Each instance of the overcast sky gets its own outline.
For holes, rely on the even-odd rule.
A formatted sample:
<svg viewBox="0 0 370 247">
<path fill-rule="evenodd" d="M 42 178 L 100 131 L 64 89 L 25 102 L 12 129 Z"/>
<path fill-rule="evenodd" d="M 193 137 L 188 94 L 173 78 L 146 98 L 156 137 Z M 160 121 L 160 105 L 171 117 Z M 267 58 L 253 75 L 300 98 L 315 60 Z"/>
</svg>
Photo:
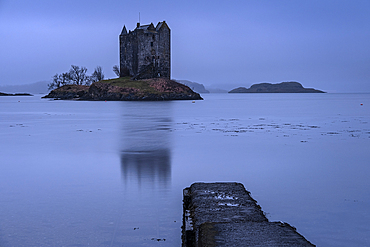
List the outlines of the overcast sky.
<svg viewBox="0 0 370 247">
<path fill-rule="evenodd" d="M 54 74 L 68 71 L 71 65 L 86 66 L 90 75 L 96 66 L 102 66 L 107 78 L 115 77 L 111 67 L 119 64 L 119 52 L 118 37 L 124 24 L 130 30 L 134 29 L 140 17 L 141 24 L 157 23 L 165 20 L 171 29 L 172 61 L 172 78 L 189 80 L 209 86 L 218 86 L 228 90 L 240 86 L 248 87 L 252 84 L 262 82 L 298 81 L 306 87 L 311 87 L 331 92 L 370 92 L 370 0 L 274 0 L 214 1 L 190 0 L 185 1 L 113 0 L 100 1 L 96 0 L 0 0 L 0 85 L 26 84 L 51 79 Z"/>
</svg>

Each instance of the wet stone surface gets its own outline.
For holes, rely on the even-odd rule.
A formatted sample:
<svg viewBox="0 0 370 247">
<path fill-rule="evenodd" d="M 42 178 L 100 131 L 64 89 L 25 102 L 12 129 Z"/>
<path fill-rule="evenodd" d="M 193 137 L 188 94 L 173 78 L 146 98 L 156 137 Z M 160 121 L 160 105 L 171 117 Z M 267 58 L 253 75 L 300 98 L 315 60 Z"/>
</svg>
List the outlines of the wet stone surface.
<svg viewBox="0 0 370 247">
<path fill-rule="evenodd" d="M 184 189 L 183 241 L 183 246 L 314 246 L 298 233 L 295 228 L 286 223 L 278 222 L 269 222 L 258 204 L 245 189 L 243 185 L 239 183 L 194 183 L 188 188 Z"/>
</svg>

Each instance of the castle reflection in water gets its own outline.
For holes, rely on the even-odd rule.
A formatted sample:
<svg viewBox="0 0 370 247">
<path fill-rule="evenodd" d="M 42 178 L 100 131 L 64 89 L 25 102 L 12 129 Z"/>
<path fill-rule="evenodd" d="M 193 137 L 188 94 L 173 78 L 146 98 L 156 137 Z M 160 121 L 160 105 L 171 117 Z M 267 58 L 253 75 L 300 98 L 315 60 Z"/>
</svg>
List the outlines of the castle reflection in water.
<svg viewBox="0 0 370 247">
<path fill-rule="evenodd" d="M 125 184 L 130 183 L 137 183 L 139 187 L 146 185 L 151 186 L 155 185 L 167 187 L 171 179 L 171 130 L 172 126 L 171 111 L 171 102 L 124 102 L 123 109 L 123 121 L 121 160 L 121 167 L 122 177 Z"/>
</svg>

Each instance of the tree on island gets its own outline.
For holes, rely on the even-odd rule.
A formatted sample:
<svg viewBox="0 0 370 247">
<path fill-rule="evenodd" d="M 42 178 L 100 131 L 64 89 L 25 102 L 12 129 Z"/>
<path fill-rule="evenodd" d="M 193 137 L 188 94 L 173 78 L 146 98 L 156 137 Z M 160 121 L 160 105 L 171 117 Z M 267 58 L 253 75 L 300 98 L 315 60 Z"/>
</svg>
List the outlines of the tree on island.
<svg viewBox="0 0 370 247">
<path fill-rule="evenodd" d="M 90 84 L 90 80 L 89 76 L 86 75 L 87 69 L 86 67 L 80 67 L 75 65 L 71 65 L 71 68 L 69 72 L 70 77 L 72 84 L 79 85 L 88 85 Z"/>
<path fill-rule="evenodd" d="M 75 65 L 71 65 L 71 69 L 67 72 L 60 74 L 55 74 L 51 83 L 48 84 L 48 89 L 51 90 L 66 85 L 85 85 L 89 86 L 91 83 L 99 81 L 104 79 L 104 75 L 101 67 L 99 66 L 96 68 L 91 76 L 86 75 L 87 69 L 86 67 L 80 67 Z"/>
<path fill-rule="evenodd" d="M 120 71 L 118 66 L 116 65 L 114 65 L 113 67 L 113 71 L 119 78 L 120 74 Z"/>
<path fill-rule="evenodd" d="M 100 81 L 104 79 L 104 75 L 101 67 L 99 66 L 97 67 L 96 67 L 91 77 L 90 78 L 90 79 L 92 83 L 95 82 Z"/>
</svg>

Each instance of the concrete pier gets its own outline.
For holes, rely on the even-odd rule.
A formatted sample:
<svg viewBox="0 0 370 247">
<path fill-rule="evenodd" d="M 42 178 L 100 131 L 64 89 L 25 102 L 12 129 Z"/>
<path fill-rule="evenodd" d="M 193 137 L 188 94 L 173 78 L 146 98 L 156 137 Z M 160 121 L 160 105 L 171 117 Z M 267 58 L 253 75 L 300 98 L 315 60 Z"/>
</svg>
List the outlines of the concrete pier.
<svg viewBox="0 0 370 247">
<path fill-rule="evenodd" d="M 287 223 L 279 222 L 269 222 L 261 208 L 240 183 L 195 183 L 183 190 L 183 216 L 182 239 L 182 247 L 188 247 L 193 246 L 198 247 L 237 246 L 315 246 L 308 241 L 291 226 Z"/>
</svg>

